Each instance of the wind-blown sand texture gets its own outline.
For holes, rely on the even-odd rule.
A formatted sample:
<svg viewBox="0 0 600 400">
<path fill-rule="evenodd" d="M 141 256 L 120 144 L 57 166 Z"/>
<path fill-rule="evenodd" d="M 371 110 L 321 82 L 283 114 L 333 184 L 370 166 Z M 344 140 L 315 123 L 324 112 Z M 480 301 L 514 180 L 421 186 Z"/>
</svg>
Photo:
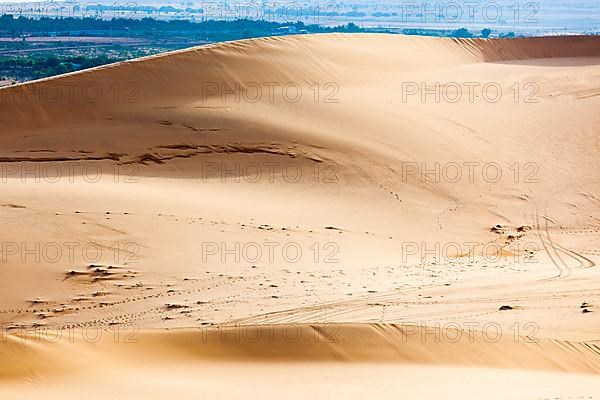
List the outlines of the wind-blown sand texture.
<svg viewBox="0 0 600 400">
<path fill-rule="evenodd" d="M 217 44 L 112 65 L 0 90 L 1 243 L 0 317 L 3 335 L 0 351 L 0 398 L 81 398 L 96 399 L 235 398 L 420 396 L 424 398 L 594 398 L 600 394 L 600 138 L 600 37 L 463 40 L 368 34 L 277 37 Z"/>
</svg>

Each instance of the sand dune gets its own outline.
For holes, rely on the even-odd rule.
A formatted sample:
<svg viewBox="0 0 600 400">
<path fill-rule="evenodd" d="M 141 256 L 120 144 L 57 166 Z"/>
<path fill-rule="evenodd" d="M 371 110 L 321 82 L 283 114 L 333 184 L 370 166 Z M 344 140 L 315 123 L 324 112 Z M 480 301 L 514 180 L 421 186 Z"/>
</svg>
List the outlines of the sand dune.
<svg viewBox="0 0 600 400">
<path fill-rule="evenodd" d="M 3 221 L 0 320 L 7 335 L 1 347 L 0 394 L 33 398 L 48 388 L 50 396 L 91 396 L 121 398 L 195 398 L 196 394 L 244 396 L 253 388 L 271 398 L 295 390 L 295 397 L 318 394 L 400 394 L 453 398 L 457 389 L 467 398 L 534 398 L 598 394 L 600 322 L 599 215 L 600 38 L 596 37 L 556 37 L 503 40 L 460 40 L 368 34 L 290 36 L 224 43 L 135 60 L 0 90 L 0 162 L 3 189 L 0 212 Z M 210 340 L 199 345 L 197 328 L 217 330 L 221 323 L 282 332 L 291 326 L 306 333 L 298 343 Z M 423 340 L 417 333 L 402 341 L 402 324 L 443 332 L 479 332 L 472 343 L 464 337 L 457 342 Z M 105 332 L 98 344 L 83 339 L 35 342 L 30 336 L 46 327 L 67 332 Z M 320 323 L 340 330 L 340 343 L 314 342 L 314 325 Z M 137 332 L 135 346 L 107 340 L 118 327 Z M 238 383 L 226 392 L 219 385 L 233 373 Z M 143 377 L 153 382 L 143 389 L 133 382 Z M 114 389 L 104 388 L 106 379 L 115 383 Z M 512 390 L 527 381 L 528 390 Z"/>
<path fill-rule="evenodd" d="M 150 398 L 164 398 L 164 388 L 157 394 L 148 390 L 160 382 L 160 386 L 170 387 L 176 395 L 193 398 L 192 394 L 185 391 L 195 387 L 198 391 L 213 393 L 219 375 L 229 376 L 233 390 L 228 390 L 229 395 L 240 396 L 239 386 L 256 384 L 251 389 L 270 398 L 283 395 L 301 397 L 298 392 L 289 392 L 295 379 L 340 379 L 348 385 L 340 391 L 345 394 L 373 391 L 383 396 L 399 392 L 400 386 L 405 394 L 413 395 L 426 390 L 426 395 L 449 397 L 447 390 L 458 373 L 469 375 L 469 379 L 492 379 L 493 385 L 512 383 L 519 379 L 529 378 L 528 387 L 516 394 L 515 398 L 530 398 L 541 393 L 593 393 L 598 390 L 598 382 L 594 376 L 600 371 L 599 348 L 566 342 L 542 340 L 535 343 L 504 338 L 492 344 L 484 340 L 475 332 L 465 335 L 458 331 L 437 332 L 408 325 L 356 325 L 343 324 L 334 326 L 318 325 L 296 325 L 293 330 L 277 325 L 211 328 L 165 332 L 149 332 L 139 335 L 131 342 L 116 340 L 114 334 L 107 334 L 93 344 L 77 338 L 71 343 L 60 341 L 51 345 L 37 345 L 34 337 L 10 337 L 3 346 L 3 369 L 1 393 L 9 397 L 19 395 L 33 399 L 47 392 L 58 395 L 64 390 L 65 382 L 74 393 L 96 386 L 108 376 L 117 377 L 113 386 L 100 392 L 87 393 L 95 398 L 133 393 Z M 487 397 L 495 398 L 494 394 L 485 393 L 486 385 L 465 385 L 459 396 L 467 398 Z M 564 380 L 565 373 L 574 384 L 583 384 L 586 388 L 565 387 L 553 380 Z M 379 379 L 389 380 L 389 373 L 397 374 L 395 383 L 382 390 Z M 133 380 L 137 374 L 143 375 L 150 386 L 141 388 Z M 274 381 L 283 365 L 289 370 L 283 381 Z M 38 385 L 25 388 L 18 383 L 25 379 L 34 380 Z M 428 384 L 421 381 L 410 382 L 425 372 Z M 361 374 L 357 381 L 351 382 L 348 375 Z M 430 388 L 432 379 L 441 385 L 437 388 Z M 60 354 L 74 355 L 66 358 Z"/>
</svg>

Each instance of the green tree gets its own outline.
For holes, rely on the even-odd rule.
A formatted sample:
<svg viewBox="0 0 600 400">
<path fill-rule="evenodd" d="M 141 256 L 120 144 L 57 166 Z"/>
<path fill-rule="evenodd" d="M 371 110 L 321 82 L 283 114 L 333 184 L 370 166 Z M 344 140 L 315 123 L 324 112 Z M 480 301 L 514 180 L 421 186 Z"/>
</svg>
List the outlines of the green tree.
<svg viewBox="0 0 600 400">
<path fill-rule="evenodd" d="M 474 36 L 469 32 L 467 28 L 461 28 L 452 32 L 451 36 L 453 37 L 462 38 L 470 38 Z"/>
</svg>

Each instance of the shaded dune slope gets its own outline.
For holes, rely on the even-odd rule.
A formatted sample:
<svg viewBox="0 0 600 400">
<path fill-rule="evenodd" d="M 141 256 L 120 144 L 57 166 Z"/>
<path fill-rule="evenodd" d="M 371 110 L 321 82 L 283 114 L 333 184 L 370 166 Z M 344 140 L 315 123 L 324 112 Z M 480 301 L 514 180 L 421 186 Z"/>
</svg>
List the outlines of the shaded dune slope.
<svg viewBox="0 0 600 400">
<path fill-rule="evenodd" d="M 208 327 L 200 330 L 178 330 L 167 332 L 142 332 L 128 337 L 122 333 L 116 343 L 112 332 L 106 330 L 99 341 L 85 342 L 77 332 L 73 335 L 76 339 L 71 344 L 66 337 L 52 344 L 49 339 L 36 340 L 33 336 L 8 336 L 0 349 L 1 379 L 6 380 L 58 375 L 79 368 L 85 368 L 89 373 L 95 369 L 94 365 L 104 366 L 106 358 L 120 366 L 152 365 L 165 363 L 242 362 L 337 362 L 448 365 L 467 367 L 502 368 L 592 374 L 600 374 L 600 349 L 595 345 L 564 341 L 534 340 L 523 337 L 486 338 L 480 331 L 462 332 L 450 329 L 443 330 L 406 325 L 372 324 L 269 325 Z M 82 356 L 65 359 L 61 355 L 66 351 Z"/>
</svg>

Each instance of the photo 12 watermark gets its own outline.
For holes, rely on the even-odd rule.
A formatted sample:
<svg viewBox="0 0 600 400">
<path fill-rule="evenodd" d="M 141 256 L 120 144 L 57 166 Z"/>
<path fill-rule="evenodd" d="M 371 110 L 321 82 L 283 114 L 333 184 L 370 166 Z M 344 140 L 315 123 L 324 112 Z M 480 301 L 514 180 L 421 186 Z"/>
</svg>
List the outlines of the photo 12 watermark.
<svg viewBox="0 0 600 400">
<path fill-rule="evenodd" d="M 97 157 L 99 160 L 80 160 L 75 156 L 57 156 L 48 151 L 38 151 L 36 156 L 23 157 L 18 161 L 0 163 L 0 183 L 19 183 L 28 184 L 47 183 L 51 184 L 62 183 L 97 183 L 103 180 L 123 184 L 139 183 L 140 165 L 131 163 L 127 164 L 112 163 L 108 165 L 102 165 L 100 161 L 116 161 L 120 155 Z"/>
<path fill-rule="evenodd" d="M 308 182 L 317 184 L 321 183 L 326 184 L 336 184 L 340 182 L 339 176 L 339 167 L 337 163 L 327 161 L 314 163 L 308 166 L 295 161 L 277 162 L 279 161 L 261 162 L 224 162 L 202 162 L 200 166 L 201 180 L 204 183 L 210 182 L 231 183 L 275 183 L 281 181 L 288 183 Z"/>
<path fill-rule="evenodd" d="M 401 247 L 401 259 L 403 263 L 415 261 L 425 264 L 432 262 L 443 263 L 447 263 L 459 260 L 471 263 L 478 261 L 491 265 L 508 261 L 516 263 L 529 264 L 534 264 L 540 262 L 535 256 L 544 248 L 536 241 L 530 241 L 518 240 L 519 236 L 508 235 L 507 242 L 501 242 L 491 241 L 486 243 L 478 242 L 438 242 L 402 242 Z"/>
<path fill-rule="evenodd" d="M 259 82 L 217 82 L 207 81 L 201 83 L 201 93 L 200 97 L 202 102 L 206 102 L 210 99 L 218 99 L 222 103 L 255 103 L 259 102 L 276 103 L 282 102 L 289 103 L 297 103 L 302 100 L 325 104 L 336 104 L 340 102 L 338 95 L 340 89 L 338 84 L 334 82 L 314 82 L 309 85 L 304 85 L 294 81 L 282 82 L 275 81 Z"/>
<path fill-rule="evenodd" d="M 493 161 L 487 161 L 439 162 L 435 161 L 423 162 L 413 162 L 401 162 L 401 179 L 403 184 L 412 181 L 440 183 L 481 183 L 492 184 L 503 182 L 530 184 L 539 184 L 538 174 L 540 170 L 539 164 L 535 162 L 515 162 L 509 165 L 503 164 Z"/>
<path fill-rule="evenodd" d="M 72 105 L 110 103 L 123 105 L 130 104 L 136 104 L 140 102 L 140 85 L 136 82 L 122 82 L 116 81 L 111 83 L 90 81 L 80 81 L 64 79 L 58 79 L 32 84 L 25 84 L 0 91 L 0 105 L 16 105 L 49 104 Z"/>
<path fill-rule="evenodd" d="M 523 82 L 503 83 L 491 81 L 486 82 L 468 81 L 460 82 L 454 81 L 448 82 L 414 81 L 412 82 L 402 82 L 401 89 L 402 103 L 416 102 L 427 103 L 450 103 L 452 104 L 462 102 L 474 103 L 481 102 L 494 104 L 499 102 L 504 99 L 514 102 L 516 104 L 537 104 L 541 100 L 537 97 L 540 89 L 536 82 Z"/>
<path fill-rule="evenodd" d="M 98 343 L 104 339 L 121 344 L 135 344 L 139 343 L 139 339 L 137 335 L 140 329 L 138 325 L 133 323 L 114 324 L 107 326 L 89 326 L 91 325 L 79 326 L 80 322 L 32 324 L 7 323 L 0 323 L 0 343 L 5 344 L 10 340 L 22 343 L 43 343 L 47 344 L 85 342 L 86 343 Z"/>
<path fill-rule="evenodd" d="M 541 6 L 540 2 L 527 1 L 523 2 L 507 1 L 429 1 L 413 2 L 401 1 L 399 5 L 401 21 L 405 23 L 410 22 L 417 22 L 425 24 L 436 24 L 485 23 L 491 25 L 499 24 L 524 25 L 531 25 L 538 24 Z"/>
<path fill-rule="evenodd" d="M 338 258 L 340 251 L 340 247 L 338 243 L 330 241 L 326 242 L 314 242 L 309 244 L 292 241 L 234 242 L 201 242 L 201 258 L 203 263 L 210 263 L 219 262 L 224 264 L 229 262 L 234 263 L 265 263 L 274 264 L 278 263 L 299 264 L 336 264 L 340 262 Z"/>
<path fill-rule="evenodd" d="M 108 262 L 122 265 L 139 263 L 138 258 L 140 247 L 137 243 L 131 241 L 123 242 L 109 242 L 103 243 L 90 241 L 86 242 L 74 241 L 28 241 L 2 241 L 0 245 L 0 259 L 3 264 L 28 264 L 32 263 L 39 264 L 54 264 L 58 263 L 69 264 L 80 262 L 85 263 L 93 267 L 95 263 Z"/>
</svg>

